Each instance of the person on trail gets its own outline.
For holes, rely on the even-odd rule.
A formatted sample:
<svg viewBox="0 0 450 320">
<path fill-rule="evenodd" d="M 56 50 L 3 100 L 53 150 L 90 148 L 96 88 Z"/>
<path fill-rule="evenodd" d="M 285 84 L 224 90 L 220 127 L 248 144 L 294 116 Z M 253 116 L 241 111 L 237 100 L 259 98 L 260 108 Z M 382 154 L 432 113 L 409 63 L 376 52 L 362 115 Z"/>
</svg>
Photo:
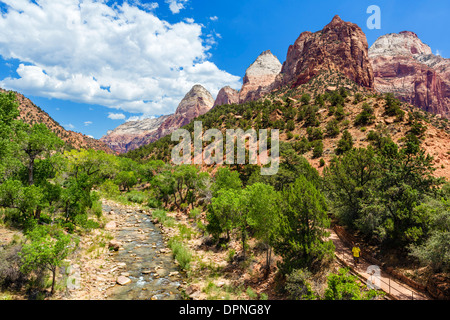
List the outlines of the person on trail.
<svg viewBox="0 0 450 320">
<path fill-rule="evenodd" d="M 355 267 L 356 267 L 359 261 L 360 255 L 360 251 L 361 251 L 359 247 L 359 244 L 357 243 L 353 246 L 352 251 L 353 256 L 354 260 L 354 263 Z"/>
</svg>

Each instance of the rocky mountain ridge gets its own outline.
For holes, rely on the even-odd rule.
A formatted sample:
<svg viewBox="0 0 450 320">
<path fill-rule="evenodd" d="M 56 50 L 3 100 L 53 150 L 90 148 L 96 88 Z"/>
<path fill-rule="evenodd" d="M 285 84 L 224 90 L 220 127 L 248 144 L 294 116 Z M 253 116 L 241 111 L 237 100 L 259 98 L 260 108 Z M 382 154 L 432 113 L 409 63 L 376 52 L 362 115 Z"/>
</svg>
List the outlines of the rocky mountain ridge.
<svg viewBox="0 0 450 320">
<path fill-rule="evenodd" d="M 369 50 L 369 56 L 374 69 L 375 83 L 375 89 L 381 93 L 391 92 L 404 101 L 408 102 L 421 108 L 424 110 L 443 117 L 450 118 L 450 59 L 445 59 L 439 56 L 434 55 L 430 47 L 422 42 L 414 32 L 408 31 L 404 31 L 397 34 L 393 33 L 382 36 L 376 40 Z"/>
<path fill-rule="evenodd" d="M 17 101 L 19 105 L 18 107 L 20 112 L 19 119 L 31 125 L 38 123 L 43 123 L 61 139 L 74 148 L 79 149 L 83 148 L 88 149 L 102 150 L 108 153 L 114 153 L 108 145 L 101 141 L 80 133 L 69 130 L 67 130 L 40 108 L 22 94 L 15 92 Z M 0 92 L 6 92 L 6 90 L 0 88 Z"/>
<path fill-rule="evenodd" d="M 116 153 L 125 153 L 141 146 L 157 140 L 171 133 L 175 130 L 187 124 L 192 120 L 210 110 L 214 104 L 214 100 L 210 93 L 205 88 L 200 85 L 195 85 L 184 97 L 178 106 L 174 114 L 162 116 L 157 118 L 147 119 L 136 121 L 130 121 L 123 124 L 116 128 L 100 139 L 113 149 Z"/>
</svg>

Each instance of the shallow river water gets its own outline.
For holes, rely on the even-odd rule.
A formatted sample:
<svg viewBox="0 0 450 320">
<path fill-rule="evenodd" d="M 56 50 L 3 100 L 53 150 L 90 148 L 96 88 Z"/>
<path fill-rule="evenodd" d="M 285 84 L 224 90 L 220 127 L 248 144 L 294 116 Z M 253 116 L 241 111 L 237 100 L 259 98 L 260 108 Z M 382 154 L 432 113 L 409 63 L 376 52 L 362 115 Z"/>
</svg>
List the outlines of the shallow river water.
<svg viewBox="0 0 450 320">
<path fill-rule="evenodd" d="M 108 212 L 113 209 L 116 214 L 126 215 L 126 222 L 120 227 L 116 233 L 116 240 L 120 241 L 123 245 L 124 250 L 120 250 L 114 254 L 113 258 L 118 263 L 126 263 L 126 275 L 132 282 L 123 286 L 117 285 L 110 289 L 108 297 L 113 300 L 146 300 L 150 299 L 165 300 L 182 299 L 179 288 L 183 280 L 173 259 L 171 252 L 164 243 L 163 237 L 158 227 L 155 226 L 147 215 L 143 213 L 135 211 L 129 212 L 125 209 L 103 205 L 104 212 Z"/>
</svg>

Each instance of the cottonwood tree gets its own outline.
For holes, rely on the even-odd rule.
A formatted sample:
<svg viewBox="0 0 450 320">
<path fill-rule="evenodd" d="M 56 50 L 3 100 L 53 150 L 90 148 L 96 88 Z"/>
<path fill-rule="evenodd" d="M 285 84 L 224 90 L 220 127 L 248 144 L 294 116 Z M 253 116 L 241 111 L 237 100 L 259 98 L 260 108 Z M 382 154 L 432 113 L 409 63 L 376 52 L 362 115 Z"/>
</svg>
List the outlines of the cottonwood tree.
<svg viewBox="0 0 450 320">
<path fill-rule="evenodd" d="M 27 241 L 23 246 L 20 254 L 22 261 L 21 271 L 25 272 L 36 271 L 42 269 L 49 270 L 52 274 L 51 294 L 54 294 L 57 268 L 61 266 L 63 261 L 74 249 L 74 243 L 69 235 L 64 234 L 64 232 L 56 228 L 38 225 L 27 234 Z"/>
</svg>

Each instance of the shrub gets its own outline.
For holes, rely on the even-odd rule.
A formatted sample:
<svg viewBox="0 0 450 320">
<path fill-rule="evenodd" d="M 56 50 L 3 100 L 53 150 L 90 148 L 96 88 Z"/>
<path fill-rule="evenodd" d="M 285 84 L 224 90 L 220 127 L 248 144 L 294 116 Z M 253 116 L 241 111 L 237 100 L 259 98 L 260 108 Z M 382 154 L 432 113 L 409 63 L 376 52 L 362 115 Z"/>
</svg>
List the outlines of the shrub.
<svg viewBox="0 0 450 320">
<path fill-rule="evenodd" d="M 341 268 L 338 274 L 332 274 L 328 276 L 328 287 L 325 292 L 325 300 L 370 300 L 382 294 L 374 290 L 368 290 L 357 282 L 357 277 L 349 274 L 349 270 Z"/>
<path fill-rule="evenodd" d="M 317 298 L 315 294 L 312 289 L 309 279 L 311 278 L 311 273 L 306 269 L 294 269 L 287 277 L 285 288 L 288 293 L 290 298 L 294 300 L 314 300 Z"/>
<path fill-rule="evenodd" d="M 336 150 L 335 148 L 335 153 L 338 155 L 345 153 L 347 151 L 351 150 L 353 147 L 353 142 L 352 137 L 349 131 L 347 130 L 345 130 L 342 135 L 341 139 L 338 142 Z"/>
<path fill-rule="evenodd" d="M 189 270 L 190 266 L 190 263 L 192 259 L 192 256 L 189 250 L 180 242 L 173 238 L 169 240 L 168 244 L 173 253 L 173 255 L 176 260 L 179 264 L 182 269 L 185 270 Z"/>
<path fill-rule="evenodd" d="M 359 114 L 357 116 L 354 123 L 356 125 L 365 125 L 373 123 L 375 119 L 375 117 L 373 109 L 369 104 L 365 103 L 364 103 L 362 107 L 363 107 L 363 111 Z"/>
<path fill-rule="evenodd" d="M 21 271 L 21 267 L 22 263 L 20 258 L 18 254 L 21 250 L 21 245 L 17 244 L 11 244 L 0 250 L 0 284 L 3 288 L 7 288 L 11 286 L 15 286 L 16 288 L 20 288 L 26 280 L 26 274 Z"/>
<path fill-rule="evenodd" d="M 336 137 L 339 133 L 340 131 L 338 125 L 338 121 L 335 119 L 331 119 L 333 120 L 329 121 L 326 127 L 326 134 L 330 137 Z"/>
<path fill-rule="evenodd" d="M 313 156 L 314 158 L 318 158 L 322 156 L 323 152 L 323 145 L 322 140 L 317 140 L 313 142 Z"/>
</svg>

